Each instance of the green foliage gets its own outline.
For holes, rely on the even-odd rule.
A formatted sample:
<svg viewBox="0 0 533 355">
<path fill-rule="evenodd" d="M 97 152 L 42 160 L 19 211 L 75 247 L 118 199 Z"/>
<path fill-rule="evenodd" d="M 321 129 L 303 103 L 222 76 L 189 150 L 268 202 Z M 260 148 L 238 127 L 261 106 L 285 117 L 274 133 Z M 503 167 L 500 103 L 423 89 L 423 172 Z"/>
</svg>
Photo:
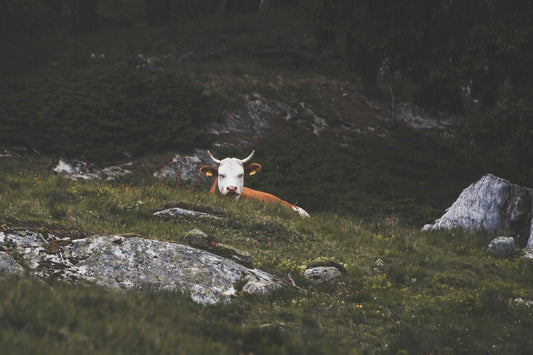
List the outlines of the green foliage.
<svg viewBox="0 0 533 355">
<path fill-rule="evenodd" d="M 185 75 L 138 69 L 131 65 L 120 65 L 116 68 L 96 68 L 80 71 L 53 78 L 34 78 L 23 80 L 4 81 L 0 87 L 1 113 L 4 124 L 0 136 L 3 144 L 33 148 L 43 153 L 63 155 L 69 157 L 84 156 L 91 161 L 104 161 L 121 157 L 123 152 L 129 152 L 137 155 L 142 153 L 174 149 L 184 149 L 202 145 L 204 136 L 200 128 L 210 119 L 208 98 Z"/>
<path fill-rule="evenodd" d="M 379 74 L 388 78 L 401 74 L 413 80 L 419 87 L 418 100 L 427 106 L 456 112 L 462 110 L 460 90 L 469 86 L 474 97 L 482 100 L 484 104 L 493 105 L 498 98 L 498 89 L 509 84 L 516 91 L 531 87 L 531 70 L 527 64 L 532 61 L 529 39 L 533 30 L 530 19 L 533 9 L 529 0 L 519 1 L 512 4 L 506 1 L 477 1 L 444 3 L 438 0 L 428 1 L 400 1 L 392 3 L 385 1 L 340 1 L 333 4 L 329 1 L 315 0 L 312 19 L 319 30 L 316 35 L 318 42 L 336 44 L 335 38 L 342 38 L 347 59 L 367 84 L 375 84 Z"/>
<path fill-rule="evenodd" d="M 520 97 L 511 95 L 506 97 L 501 104 L 502 108 L 488 112 L 484 111 L 474 111 L 465 117 L 466 124 L 464 129 L 459 135 L 457 141 L 463 148 L 463 154 L 471 161 L 475 162 L 485 170 L 508 179 L 524 186 L 533 186 L 533 148 L 530 143 L 533 139 L 533 122 L 531 118 L 533 114 L 533 103 L 529 97 Z"/>
</svg>

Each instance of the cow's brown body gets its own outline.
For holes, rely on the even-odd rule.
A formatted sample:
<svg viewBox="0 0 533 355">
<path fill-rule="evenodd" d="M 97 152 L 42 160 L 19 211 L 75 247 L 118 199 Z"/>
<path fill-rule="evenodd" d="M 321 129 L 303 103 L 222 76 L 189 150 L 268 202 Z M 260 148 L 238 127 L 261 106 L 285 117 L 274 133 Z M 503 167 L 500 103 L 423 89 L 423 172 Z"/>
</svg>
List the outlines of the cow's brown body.
<svg viewBox="0 0 533 355">
<path fill-rule="evenodd" d="M 293 210 L 299 209 L 299 207 L 281 199 L 278 197 L 269 193 L 264 192 L 245 187 L 243 187 L 241 193 L 240 198 L 247 199 L 253 199 L 260 200 L 266 202 L 278 203 Z M 211 194 L 216 194 L 218 182 L 216 178 L 209 192 Z"/>
</svg>

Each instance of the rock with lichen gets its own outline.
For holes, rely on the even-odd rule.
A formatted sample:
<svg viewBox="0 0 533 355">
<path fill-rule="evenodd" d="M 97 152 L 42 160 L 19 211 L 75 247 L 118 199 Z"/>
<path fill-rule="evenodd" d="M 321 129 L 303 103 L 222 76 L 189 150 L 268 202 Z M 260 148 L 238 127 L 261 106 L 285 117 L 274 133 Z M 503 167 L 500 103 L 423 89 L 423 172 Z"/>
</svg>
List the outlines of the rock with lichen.
<svg viewBox="0 0 533 355">
<path fill-rule="evenodd" d="M 492 255 L 496 257 L 507 257 L 512 256 L 515 251 L 515 243 L 513 237 L 497 237 L 490 242 L 487 251 Z"/>
<path fill-rule="evenodd" d="M 71 240 L 58 239 L 53 236 L 45 237 L 41 234 L 30 231 L 15 231 L 13 232 L 0 232 L 0 247 L 10 255 L 15 256 L 29 273 L 42 278 L 51 278 L 73 282 L 88 282 L 107 287 L 125 290 L 148 290 L 189 293 L 193 301 L 203 304 L 211 304 L 229 301 L 237 292 L 235 284 L 243 284 L 242 293 L 262 294 L 280 287 L 281 281 L 273 275 L 258 269 L 247 267 L 234 261 L 206 251 L 180 244 L 136 237 L 114 236 L 100 236 Z"/>
<path fill-rule="evenodd" d="M 303 276 L 311 281 L 320 283 L 325 282 L 330 282 L 338 278 L 342 275 L 341 271 L 337 267 L 331 266 L 317 266 L 315 267 L 308 268 L 304 271 Z"/>
</svg>

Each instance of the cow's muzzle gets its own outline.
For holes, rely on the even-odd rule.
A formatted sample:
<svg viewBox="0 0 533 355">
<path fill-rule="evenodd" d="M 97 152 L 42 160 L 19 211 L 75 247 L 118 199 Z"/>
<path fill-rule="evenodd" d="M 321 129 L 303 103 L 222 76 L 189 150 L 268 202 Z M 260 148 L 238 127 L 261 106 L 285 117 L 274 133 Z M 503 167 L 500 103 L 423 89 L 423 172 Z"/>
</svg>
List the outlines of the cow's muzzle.
<svg viewBox="0 0 533 355">
<path fill-rule="evenodd" d="M 238 195 L 238 188 L 235 186 L 227 186 L 226 189 L 226 195 L 231 196 Z"/>
</svg>

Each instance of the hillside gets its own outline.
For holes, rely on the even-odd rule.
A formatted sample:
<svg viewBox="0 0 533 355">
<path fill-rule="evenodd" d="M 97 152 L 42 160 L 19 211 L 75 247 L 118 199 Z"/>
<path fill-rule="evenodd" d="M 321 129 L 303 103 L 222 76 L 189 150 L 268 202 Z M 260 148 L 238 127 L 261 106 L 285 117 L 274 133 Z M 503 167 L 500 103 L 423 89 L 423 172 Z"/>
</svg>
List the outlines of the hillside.
<svg viewBox="0 0 533 355">
<path fill-rule="evenodd" d="M 421 226 L 438 217 L 464 187 L 486 173 L 487 166 L 470 160 L 455 139 L 457 132 L 450 117 L 430 115 L 397 97 L 393 108 L 388 87 L 364 90 L 355 76 L 330 53 L 315 50 L 303 24 L 280 17 L 273 29 L 270 15 L 254 14 L 211 24 L 209 18 L 161 28 L 132 28 L 127 31 L 110 28 L 86 37 L 43 37 L 20 43 L 6 43 L 6 51 L 13 54 L 2 58 L 5 81 L 0 85 L 3 128 L 0 134 L 2 145 L 11 154 L 34 158 L 44 156 L 52 158 L 48 165 L 53 166 L 59 158 L 77 158 L 104 166 L 135 160 L 142 166 L 152 166 L 170 160 L 165 154 L 175 152 L 189 153 L 195 148 L 210 148 L 218 155 L 247 155 L 252 148 L 257 151 L 256 160 L 265 167 L 258 177 L 248 181 L 250 186 L 272 192 L 314 211 L 334 211 L 370 220 L 394 215 L 407 225 Z"/>
<path fill-rule="evenodd" d="M 400 98 L 409 96 L 398 92 L 394 103 L 389 86 L 364 88 L 357 77 L 330 52 L 316 50 L 305 23 L 291 16 L 260 13 L 226 19 L 210 17 L 159 27 L 109 25 L 98 32 L 80 37 L 45 33 L 1 42 L 8 55 L 1 58 L 0 111 L 2 117 L 0 171 L 0 231 L 3 235 L 30 231 L 69 242 L 95 236 L 121 235 L 189 245 L 210 250 L 234 248 L 249 254 L 252 265 L 281 279 L 284 287 L 262 296 L 245 294 L 241 282 L 234 283 L 237 292 L 229 303 L 198 305 L 186 294 L 153 290 L 124 292 L 80 282 L 65 283 L 52 273 L 44 282 L 23 275 L 0 278 L 0 347 L 10 353 L 180 353 L 260 354 L 409 353 L 532 353 L 533 263 L 519 254 L 498 260 L 484 250 L 492 236 L 451 231 L 420 233 L 420 227 L 440 216 L 464 187 L 487 172 L 490 163 L 470 159 L 459 143 L 460 127 L 453 117 L 429 113 Z M 250 201 L 232 201 L 207 194 L 210 182 L 153 177 L 177 155 L 191 155 L 209 148 L 218 156 L 245 156 L 255 149 L 254 161 L 264 166 L 260 174 L 246 179 L 246 185 L 273 193 L 306 209 L 313 217 L 304 219 L 278 206 Z M 126 163 L 131 173 L 114 179 L 73 180 L 52 172 L 60 158 L 77 158 L 101 167 Z M 164 220 L 153 215 L 155 211 L 180 205 L 215 214 L 221 219 Z M 302 275 L 306 268 L 319 265 L 336 266 L 343 272 L 334 282 L 316 283 Z M 196 228 L 208 235 L 208 245 L 199 245 L 187 235 Z M 13 256 L 24 265 L 22 256 Z"/>
<path fill-rule="evenodd" d="M 235 202 L 211 196 L 180 183 L 152 178 L 122 178 L 117 180 L 73 181 L 37 169 L 30 164 L 2 161 L 1 206 L 3 234 L 31 230 L 50 236 L 48 240 L 80 239 L 93 235 L 124 235 L 190 244 L 187 233 L 195 228 L 204 231 L 213 245 L 226 245 L 249 253 L 252 264 L 281 278 L 285 283 L 284 288 L 264 296 L 254 296 L 238 293 L 230 303 L 199 307 L 187 295 L 150 291 L 124 293 L 85 284 L 64 284 L 51 274 L 46 282 L 12 276 L 2 280 L 2 348 L 11 353 L 42 351 L 46 353 L 144 353 L 148 352 L 179 353 L 350 353 L 371 352 L 446 353 L 469 352 L 528 353 L 533 345 L 528 332 L 531 326 L 532 262 L 517 255 L 499 260 L 484 251 L 491 236 L 473 236 L 459 232 L 438 232 L 424 233 L 399 226 L 394 219 L 385 219 L 375 224 L 364 224 L 354 217 L 344 217 L 331 213 L 314 213 L 310 220 L 278 206 L 246 201 Z M 221 220 L 204 219 L 169 222 L 153 216 L 153 211 L 178 204 L 220 212 Z M 302 270 L 313 265 L 339 265 L 345 272 L 334 282 L 316 283 L 303 277 Z"/>
</svg>

